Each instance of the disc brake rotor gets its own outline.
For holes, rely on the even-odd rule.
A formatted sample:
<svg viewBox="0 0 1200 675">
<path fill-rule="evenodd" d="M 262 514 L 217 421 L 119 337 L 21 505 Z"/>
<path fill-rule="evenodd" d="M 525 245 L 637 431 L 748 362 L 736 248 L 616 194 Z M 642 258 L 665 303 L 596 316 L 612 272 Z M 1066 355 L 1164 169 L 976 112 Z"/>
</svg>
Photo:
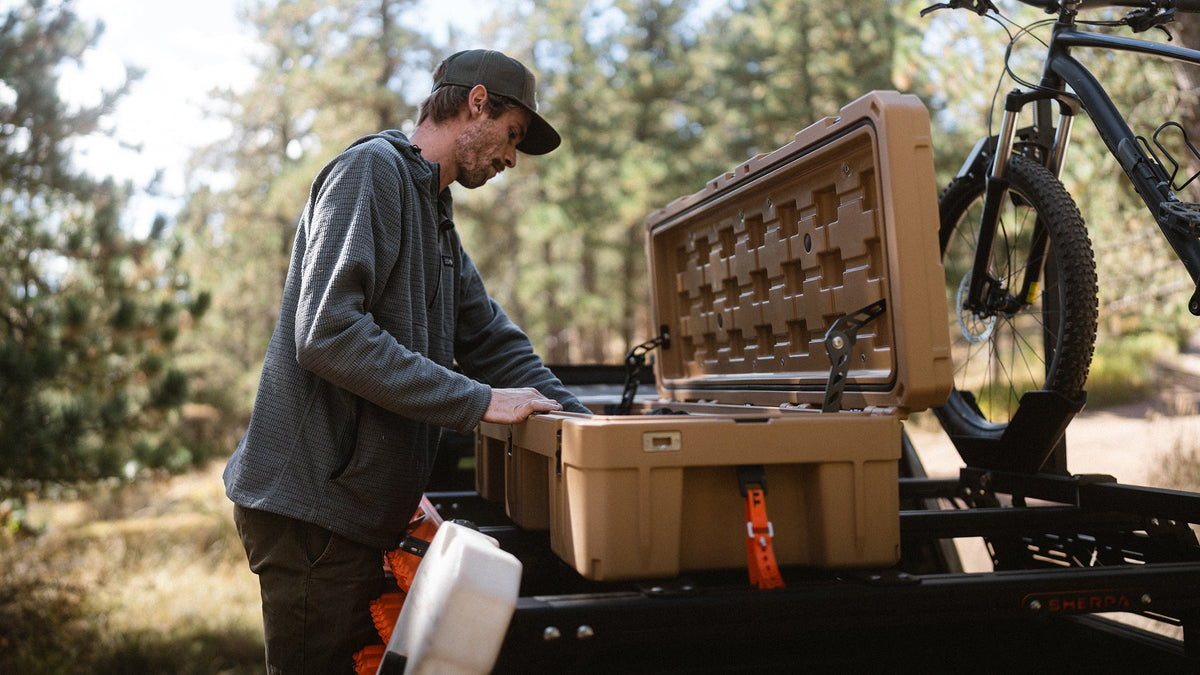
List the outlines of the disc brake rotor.
<svg viewBox="0 0 1200 675">
<path fill-rule="evenodd" d="M 957 291 L 955 305 L 958 309 L 958 323 L 962 334 L 969 343 L 976 344 L 988 341 L 992 335 L 998 318 L 994 315 L 984 317 L 965 307 L 965 302 L 970 286 L 971 273 L 969 271 L 961 280 Z"/>
</svg>

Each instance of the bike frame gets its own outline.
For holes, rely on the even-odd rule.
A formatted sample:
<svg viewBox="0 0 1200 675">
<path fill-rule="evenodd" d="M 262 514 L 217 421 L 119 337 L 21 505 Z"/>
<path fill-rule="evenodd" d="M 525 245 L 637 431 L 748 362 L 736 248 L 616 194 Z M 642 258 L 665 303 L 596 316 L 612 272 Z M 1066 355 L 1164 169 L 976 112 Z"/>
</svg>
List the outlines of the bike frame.
<svg viewBox="0 0 1200 675">
<path fill-rule="evenodd" d="M 1057 177 L 1061 176 L 1073 121 L 1080 107 L 1086 111 L 1111 154 L 1115 156 L 1197 287 L 1189 302 L 1189 311 L 1200 316 L 1200 239 L 1175 227 L 1163 213 L 1163 204 L 1177 201 L 1163 167 L 1146 152 L 1099 81 L 1071 52 L 1075 49 L 1104 49 L 1153 56 L 1200 66 L 1200 51 L 1136 39 L 1078 30 L 1074 20 L 1078 3 L 1066 2 L 1052 31 L 1045 66 L 1039 87 L 1031 91 L 1015 90 L 1007 95 L 998 135 L 986 140 L 996 144 L 991 158 L 979 240 L 991 242 L 998 226 L 1000 204 L 1009 186 L 1004 174 L 1018 134 L 1017 123 L 1020 112 L 1030 104 L 1034 105 L 1034 124 L 1031 137 L 1022 141 L 1040 148 L 1045 166 Z M 1034 245 L 1021 292 L 1014 296 L 996 285 L 987 272 L 992 247 L 982 245 L 977 249 L 969 293 L 972 306 L 990 311 L 1015 312 L 1037 282 L 1045 245 Z M 1035 225 L 1035 243 L 1045 243 L 1044 228 Z M 980 142 L 964 170 L 982 154 Z M 1053 102 L 1059 103 L 1058 120 L 1053 119 Z M 1065 84 L 1076 93 L 1067 93 Z"/>
</svg>

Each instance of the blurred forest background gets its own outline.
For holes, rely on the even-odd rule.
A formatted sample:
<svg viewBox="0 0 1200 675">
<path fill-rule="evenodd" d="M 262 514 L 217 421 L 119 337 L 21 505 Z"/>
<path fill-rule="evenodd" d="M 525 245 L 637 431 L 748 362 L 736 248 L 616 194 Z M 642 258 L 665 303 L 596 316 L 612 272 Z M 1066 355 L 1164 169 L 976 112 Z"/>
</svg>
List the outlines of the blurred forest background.
<svg viewBox="0 0 1200 675">
<path fill-rule="evenodd" d="M 896 89 L 921 96 L 932 113 L 939 174 L 944 184 L 985 129 L 1001 69 L 1006 36 L 1000 27 L 967 11 L 918 16 L 928 0 L 866 0 L 840 4 L 814 0 L 543 0 L 490 5 L 479 35 L 454 35 L 443 45 L 421 31 L 413 0 L 251 0 L 241 6 L 240 17 L 261 42 L 251 87 L 211 91 L 209 114 L 228 120 L 235 132 L 212 147 L 197 148 L 187 169 L 195 176 L 221 175 L 220 183 L 192 180 L 182 209 L 134 224 L 123 210 L 131 195 L 154 188 L 81 172 L 72 160 L 74 142 L 103 131 L 116 102 L 138 83 L 137 66 L 94 107 L 68 107 L 58 89 L 60 68 L 81 58 L 102 29 L 77 17 L 69 0 L 31 0 L 8 9 L 0 25 L 0 317 L 0 490 L 10 512 L 20 508 L 20 494 L 56 481 L 134 476 L 144 469 L 182 470 L 231 451 L 248 417 L 266 343 L 273 326 L 298 215 L 318 169 L 355 138 L 385 128 L 411 129 L 434 64 L 457 49 L 487 44 L 529 63 L 538 75 L 541 110 L 564 134 L 563 148 L 543 158 L 522 158 L 516 169 L 480 191 L 456 190 L 459 227 L 493 294 L 528 332 L 548 363 L 620 362 L 627 350 L 650 336 L 643 222 L 645 215 L 754 156 L 785 144 L 798 131 L 872 89 Z M 1084 119 L 1079 122 L 1067 181 L 1094 233 L 1102 288 L 1102 356 L 1113 347 L 1150 336 L 1156 354 L 1183 344 L 1193 324 L 1184 310 L 1190 283 Z M 1089 60 L 1144 136 L 1169 118 L 1197 130 L 1196 84 L 1169 64 L 1099 53 Z M 1038 42 L 1026 37 L 1012 54 L 1013 71 L 1034 80 Z M 1173 29 L 1178 43 L 1200 45 L 1200 21 L 1187 15 Z M 1021 25 L 1046 17 L 1012 1 L 999 3 Z"/>
<path fill-rule="evenodd" d="M 250 412 L 265 345 L 275 320 L 296 223 L 314 174 L 354 138 L 384 129 L 410 130 L 434 64 L 454 50 L 485 44 L 515 55 L 539 72 L 540 108 L 564 133 L 562 150 L 522 162 L 481 191 L 457 190 L 457 222 L 491 290 L 550 363 L 619 363 L 631 346 L 649 338 L 647 270 L 643 247 L 643 216 L 755 155 L 784 145 L 795 133 L 872 89 L 898 89 L 923 97 L 934 119 L 938 170 L 944 184 L 985 127 L 1002 65 L 1003 29 L 968 12 L 939 12 L 920 19 L 925 0 L 866 0 L 838 6 L 814 0 L 667 1 L 663 0 L 548 0 L 497 5 L 477 36 L 450 36 L 450 44 L 435 44 L 408 0 L 246 1 L 239 15 L 262 42 L 251 87 L 211 91 L 209 114 L 228 120 L 235 133 L 191 157 L 191 175 L 223 175 L 220 189 L 193 179 L 183 209 L 135 224 L 121 212 L 133 192 L 156 189 L 81 172 L 72 165 L 73 141 L 106 130 L 106 116 L 139 78 L 138 65 L 94 107 L 68 108 L 58 92 L 60 67 L 81 59 L 103 26 L 82 22 L 67 1 L 31 0 L 8 11 L 0 30 L 0 286 L 0 474 L 10 495 L 22 480 L 131 476 L 143 467 L 184 468 L 232 449 Z M 1102 279 L 1103 345 L 1133 335 L 1156 334 L 1177 345 L 1186 337 L 1188 280 L 1084 120 L 1079 126 L 1066 181 L 1092 228 Z M 1195 84 L 1168 64 L 1101 54 L 1090 60 L 1142 134 L 1171 118 L 1195 130 Z M 1032 80 L 1038 44 L 1027 37 L 1013 53 L 1013 70 Z M 1200 22 L 1187 18 L 1172 29 L 1183 44 L 1199 43 Z M 1029 8 L 1008 1 L 1002 7 L 1022 24 L 1044 17 Z"/>
<path fill-rule="evenodd" d="M 463 4 L 461 12 L 482 12 L 480 34 L 434 36 L 414 0 L 244 0 L 238 18 L 257 38 L 252 85 L 212 90 L 204 108 L 233 129 L 226 139 L 192 153 L 182 206 L 144 221 L 130 200 L 163 190 L 157 180 L 141 185 L 81 170 L 75 154 L 82 139 L 112 132 L 112 112 L 152 64 L 129 64 L 125 81 L 85 106 L 67 103 L 60 76 L 94 46 L 103 26 L 79 18 L 72 0 L 14 0 L 0 8 L 0 461 L 0 672 L 195 673 L 262 671 L 258 591 L 232 526 L 218 473 L 248 420 L 267 339 L 274 324 L 298 215 L 317 170 L 357 137 L 386 128 L 411 130 L 434 63 L 458 49 L 485 46 L 506 50 L 537 71 L 541 111 L 564 134 L 563 148 L 543 158 L 526 158 L 481 191 L 456 190 L 458 228 L 495 296 L 551 363 L 620 363 L 629 348 L 651 337 L 643 227 L 645 215 L 756 155 L 784 145 L 797 132 L 872 89 L 895 89 L 920 96 L 931 112 L 939 180 L 945 185 L 988 124 L 1003 65 L 1006 30 L 967 11 L 918 14 L 934 0 L 544 0 Z M 1064 179 L 1090 225 L 1099 265 L 1102 333 L 1089 385 L 1089 406 L 1144 394 L 1156 385 L 1154 365 L 1185 346 L 1197 322 L 1185 311 L 1191 284 L 1112 160 L 1081 117 Z M 1088 59 L 1142 136 L 1173 119 L 1200 137 L 1197 74 L 1126 56 L 1094 53 Z M 1012 53 L 1013 72 L 1034 80 L 1040 44 L 1026 36 Z M 1200 17 L 1186 16 L 1171 28 L 1177 44 L 1200 46 Z M 996 2 L 1021 26 L 1048 17 L 1012 0 Z M 1182 471 L 1194 480 L 1200 455 L 1188 444 Z"/>
<path fill-rule="evenodd" d="M 834 7 L 814 0 L 773 1 L 549 0 L 496 6 L 477 35 L 436 45 L 408 0 L 246 1 L 240 15 L 262 42 L 251 87 L 211 91 L 209 113 L 230 121 L 234 134 L 192 156 L 193 175 L 223 175 L 220 189 L 194 179 L 183 209 L 133 224 L 122 210 L 134 192 L 156 189 L 81 172 L 72 161 L 73 141 L 106 130 L 106 116 L 139 79 L 138 65 L 94 107 L 68 108 L 58 91 L 60 66 L 80 60 L 102 29 L 77 18 L 70 1 L 33 0 L 7 11 L 0 33 L 0 286 L 0 472 L 10 496 L 26 481 L 131 476 L 144 467 L 184 468 L 232 449 L 250 411 L 264 349 L 274 323 L 297 218 L 314 174 L 354 138 L 382 129 L 411 130 L 434 63 L 460 48 L 486 44 L 517 56 L 538 71 L 541 111 L 563 131 L 563 149 L 535 160 L 527 158 L 482 191 L 457 190 L 457 222 L 493 294 L 528 332 L 549 363 L 615 363 L 650 334 L 643 216 L 756 155 L 783 145 L 798 131 L 872 89 L 897 89 L 921 96 L 931 110 L 943 184 L 985 128 L 1004 54 L 1002 29 L 965 11 L 918 17 L 925 1 L 869 0 Z M 1066 181 L 1093 229 L 1103 286 L 1103 343 L 1152 333 L 1180 345 L 1190 324 L 1182 317 L 1189 281 L 1084 121 L 1079 127 Z M 1195 130 L 1195 86 L 1168 65 L 1102 54 L 1092 61 L 1141 134 L 1172 118 Z M 1027 38 L 1013 55 L 1013 70 L 1032 80 L 1037 43 Z M 1199 26 L 1187 21 L 1174 28 L 1181 43 L 1196 43 Z M 1037 12 L 1007 4 L 1019 24 L 1042 18 Z"/>
</svg>

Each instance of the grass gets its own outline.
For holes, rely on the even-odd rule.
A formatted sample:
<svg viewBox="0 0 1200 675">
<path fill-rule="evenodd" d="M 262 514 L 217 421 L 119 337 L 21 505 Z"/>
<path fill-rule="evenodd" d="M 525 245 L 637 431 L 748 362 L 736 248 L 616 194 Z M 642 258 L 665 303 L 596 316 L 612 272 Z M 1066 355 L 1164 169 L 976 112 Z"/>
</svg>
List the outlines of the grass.
<svg viewBox="0 0 1200 675">
<path fill-rule="evenodd" d="M 30 503 L 26 520 L 38 534 L 9 534 L 0 539 L 0 673 L 259 673 L 262 669 L 261 622 L 257 583 L 248 569 L 232 521 L 230 507 L 222 492 L 219 463 L 184 476 L 150 478 L 128 485 L 99 484 L 74 495 Z"/>
<path fill-rule="evenodd" d="M 1200 491 L 1200 440 L 1186 435 L 1180 435 L 1170 450 L 1164 453 L 1151 475 L 1151 484 L 1166 488 L 1189 491 Z"/>
</svg>

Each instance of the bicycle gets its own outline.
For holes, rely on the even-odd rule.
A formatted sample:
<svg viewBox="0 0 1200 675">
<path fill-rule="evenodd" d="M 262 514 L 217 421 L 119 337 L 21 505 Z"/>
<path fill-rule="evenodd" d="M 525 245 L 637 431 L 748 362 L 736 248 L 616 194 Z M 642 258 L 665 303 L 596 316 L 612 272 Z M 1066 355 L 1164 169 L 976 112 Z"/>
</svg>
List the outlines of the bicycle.
<svg viewBox="0 0 1200 675">
<path fill-rule="evenodd" d="M 1078 19 L 1078 11 L 1102 7 L 1135 7 L 1125 17 L 1102 25 L 1125 25 L 1139 33 L 1173 22 L 1175 12 L 1200 12 L 1200 0 L 1019 0 L 1058 17 L 1035 25 L 1052 24 L 1039 83 L 1008 92 L 997 134 L 980 139 L 958 173 L 939 196 L 940 240 L 946 271 L 955 364 L 954 388 L 946 404 L 934 412 L 951 437 L 999 439 L 1020 409 L 1023 394 L 1034 391 L 1055 393 L 1081 406 L 1096 337 L 1098 315 L 1096 270 L 1088 231 L 1075 202 L 1060 181 L 1075 114 L 1085 111 L 1197 286 L 1188 304 L 1192 314 L 1200 316 L 1200 204 L 1182 202 L 1174 195 L 1197 176 L 1178 181 L 1180 165 L 1158 136 L 1181 125 L 1167 121 L 1151 137 L 1164 160 L 1145 138 L 1135 136 L 1099 80 L 1071 54 L 1076 49 L 1107 49 L 1165 58 L 1200 65 L 1200 50 L 1080 29 L 1092 23 Z M 999 11 L 990 0 L 951 0 L 922 10 L 921 16 L 940 9 L 969 9 L 982 16 Z M 1014 42 L 1035 27 L 1030 25 L 1009 40 L 1004 71 L 1020 83 L 1007 64 Z M 1032 107 L 1033 125 L 1017 128 L 1021 112 Z M 1184 134 L 1187 150 L 1200 156 Z"/>
</svg>

